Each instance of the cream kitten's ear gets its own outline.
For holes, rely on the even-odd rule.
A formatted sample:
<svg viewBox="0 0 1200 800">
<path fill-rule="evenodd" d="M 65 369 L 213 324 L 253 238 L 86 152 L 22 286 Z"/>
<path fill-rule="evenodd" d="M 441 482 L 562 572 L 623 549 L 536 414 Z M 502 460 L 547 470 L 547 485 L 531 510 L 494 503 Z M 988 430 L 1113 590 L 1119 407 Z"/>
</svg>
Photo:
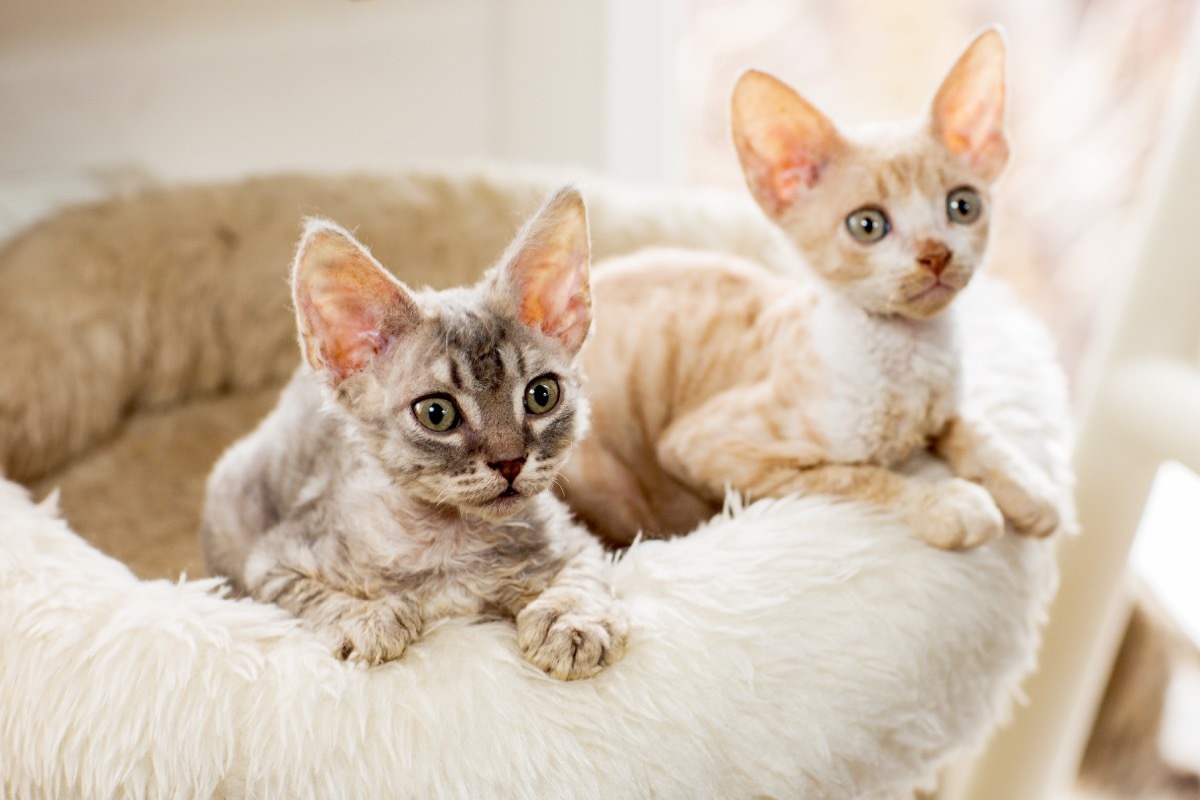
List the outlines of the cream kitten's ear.
<svg viewBox="0 0 1200 800">
<path fill-rule="evenodd" d="M 309 219 L 295 258 L 292 275 L 293 293 L 302 350 L 311 367 L 335 384 L 363 368 L 395 338 L 419 322 L 421 312 L 404 286 L 387 272 L 353 236 L 332 222 Z"/>
<path fill-rule="evenodd" d="M 1005 129 L 1005 45 L 1003 35 L 997 27 L 991 27 L 982 32 L 968 47 L 949 72 L 932 101 L 931 114 L 933 133 L 949 150 L 990 181 L 999 175 L 1008 159 L 1009 151 Z"/>
<path fill-rule="evenodd" d="M 831 121 L 787 85 L 765 73 L 750 69 L 738 80 L 732 99 L 732 135 L 748 185 L 760 205 L 771 215 L 778 215 L 804 191 L 816 185 L 825 166 L 842 147 L 842 140 Z"/>
<path fill-rule="evenodd" d="M 573 354 L 578 352 L 590 331 L 592 320 L 589 274 L 590 249 L 586 206 L 580 193 L 574 187 L 566 187 L 551 197 L 520 233 L 502 263 L 496 284 L 504 302 L 515 304 L 520 318 L 525 324 L 559 340 Z"/>
</svg>

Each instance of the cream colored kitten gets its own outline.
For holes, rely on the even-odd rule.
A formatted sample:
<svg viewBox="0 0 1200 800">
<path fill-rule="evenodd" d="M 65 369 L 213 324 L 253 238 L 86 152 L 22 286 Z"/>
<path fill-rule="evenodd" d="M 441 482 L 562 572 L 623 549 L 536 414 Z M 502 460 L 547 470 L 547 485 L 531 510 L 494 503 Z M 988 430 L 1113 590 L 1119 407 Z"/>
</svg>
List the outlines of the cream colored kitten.
<svg viewBox="0 0 1200 800">
<path fill-rule="evenodd" d="M 547 490 L 585 424 L 587 407 L 576 373 L 576 357 L 591 327 L 586 214 L 580 194 L 568 188 L 555 195 L 529 224 L 497 267 L 473 287 L 412 292 L 390 275 L 350 234 L 330 222 L 310 221 L 294 261 L 293 295 L 304 360 L 270 416 L 222 457 L 209 480 L 201 537 L 209 569 L 241 592 L 291 610 L 340 656 L 376 663 L 398 658 L 430 622 L 453 615 L 492 614 L 515 618 L 518 643 L 527 659 L 559 679 L 588 677 L 621 657 L 628 625 L 603 579 L 603 550 Z"/>
<path fill-rule="evenodd" d="M 1037 471 L 983 421 L 964 418 L 960 408 L 960 352 L 951 300 L 966 286 L 982 259 L 988 234 L 989 188 L 1007 161 L 1004 115 L 1004 44 L 999 32 L 989 29 L 971 43 L 939 88 L 927 115 L 916 121 L 843 132 L 784 84 L 760 72 L 749 72 L 738 82 L 733 99 L 733 135 L 749 186 L 764 211 L 786 234 L 817 279 L 797 281 L 726 255 L 673 251 L 647 251 L 598 267 L 593 281 L 598 330 L 583 358 L 594 405 L 593 431 L 565 469 L 567 499 L 581 517 L 615 543 L 627 543 L 640 530 L 651 536 L 684 532 L 714 513 L 729 486 L 754 497 L 817 493 L 875 502 L 897 513 L 936 547 L 972 547 L 1002 533 L 1005 516 L 1022 532 L 1043 537 L 1056 529 L 1059 520 Z M 959 477 L 941 482 L 906 476 L 892 469 L 926 446 L 935 449 Z"/>
</svg>

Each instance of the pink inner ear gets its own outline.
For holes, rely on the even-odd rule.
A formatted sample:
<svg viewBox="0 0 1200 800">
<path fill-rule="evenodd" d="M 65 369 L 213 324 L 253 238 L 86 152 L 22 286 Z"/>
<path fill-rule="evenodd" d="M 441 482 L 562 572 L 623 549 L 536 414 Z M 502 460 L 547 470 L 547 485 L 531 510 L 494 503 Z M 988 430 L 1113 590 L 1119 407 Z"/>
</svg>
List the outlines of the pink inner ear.
<svg viewBox="0 0 1200 800">
<path fill-rule="evenodd" d="M 1008 159 L 1008 146 L 1004 126 L 1005 83 L 1003 41 L 995 31 L 987 31 L 974 41 L 951 69 L 935 97 L 932 108 L 934 131 L 948 150 L 989 180 L 997 176 Z"/>
<path fill-rule="evenodd" d="M 501 301 L 509 308 L 515 310 L 524 324 L 558 340 L 573 354 L 578 353 L 591 327 L 591 303 L 589 279 L 590 250 L 586 210 L 582 198 L 576 190 L 568 187 L 553 196 L 527 225 L 514 244 L 515 252 L 501 269 Z"/>
<path fill-rule="evenodd" d="M 750 187 L 758 201 L 769 214 L 777 216 L 820 181 L 823 166 L 836 154 L 841 140 L 831 122 L 785 84 L 763 73 L 751 71 L 744 75 L 735 89 L 733 105 L 733 138 Z"/>
<path fill-rule="evenodd" d="M 418 313 L 412 299 L 366 252 L 344 233 L 322 231 L 312 235 L 301 248 L 294 276 L 294 291 L 298 323 L 306 357 L 311 366 L 338 382 L 361 370 L 386 348 L 398 332 Z"/>
<path fill-rule="evenodd" d="M 525 282 L 521 290 L 520 316 L 523 322 L 559 340 L 573 352 L 581 346 L 589 328 L 591 319 L 590 300 L 587 278 L 587 253 L 576 251 L 561 256 L 564 263 L 560 265 L 553 260 L 544 261 L 524 270 Z"/>
<path fill-rule="evenodd" d="M 798 151 L 794 151 L 784 157 L 775 168 L 771 177 L 773 184 L 773 197 L 776 203 L 775 214 L 780 213 L 800 196 L 802 190 L 811 190 L 819 182 L 820 172 L 818 165 Z"/>
<path fill-rule="evenodd" d="M 973 103 L 967 109 L 947 109 L 938 126 L 939 137 L 945 147 L 969 166 L 988 179 L 995 177 L 1003 169 L 1008 157 L 1008 145 L 999 111 L 979 103 Z"/>
<path fill-rule="evenodd" d="M 773 214 L 779 215 L 798 198 L 803 191 L 813 189 L 819 181 L 821 170 L 818 164 L 796 148 L 774 161 L 757 157 L 746 159 L 745 171 L 750 184 L 760 202 Z"/>
<path fill-rule="evenodd" d="M 326 291 L 310 300 L 312 332 L 322 362 L 339 380 L 359 371 L 386 347 L 387 339 L 382 330 L 385 315 L 367 299 L 346 287 L 326 286 Z"/>
</svg>

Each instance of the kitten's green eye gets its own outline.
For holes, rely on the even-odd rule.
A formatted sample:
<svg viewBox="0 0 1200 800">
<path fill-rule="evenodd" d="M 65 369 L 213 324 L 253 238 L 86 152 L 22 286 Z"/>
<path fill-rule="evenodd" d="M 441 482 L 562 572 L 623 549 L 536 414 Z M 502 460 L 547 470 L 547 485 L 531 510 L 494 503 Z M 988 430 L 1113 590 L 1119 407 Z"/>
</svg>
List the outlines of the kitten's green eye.
<svg viewBox="0 0 1200 800">
<path fill-rule="evenodd" d="M 412 408 L 417 420 L 425 427 L 436 432 L 445 432 L 459 425 L 460 415 L 453 402 L 449 398 L 442 396 L 430 396 L 419 400 L 413 403 Z"/>
<path fill-rule="evenodd" d="M 947 213 L 950 221 L 961 224 L 971 224 L 979 217 L 982 206 L 981 198 L 976 191 L 968 187 L 962 187 L 951 191 L 947 198 Z"/>
<path fill-rule="evenodd" d="M 537 415 L 547 413 L 555 407 L 559 398 L 559 386 L 557 382 L 552 376 L 546 375 L 535 379 L 529 383 L 525 390 L 524 403 L 528 412 Z"/>
<path fill-rule="evenodd" d="M 884 238 L 890 231 L 890 223 L 882 210 L 875 208 L 862 208 L 850 214 L 846 219 L 846 225 L 853 238 L 862 244 L 872 244 Z"/>
</svg>

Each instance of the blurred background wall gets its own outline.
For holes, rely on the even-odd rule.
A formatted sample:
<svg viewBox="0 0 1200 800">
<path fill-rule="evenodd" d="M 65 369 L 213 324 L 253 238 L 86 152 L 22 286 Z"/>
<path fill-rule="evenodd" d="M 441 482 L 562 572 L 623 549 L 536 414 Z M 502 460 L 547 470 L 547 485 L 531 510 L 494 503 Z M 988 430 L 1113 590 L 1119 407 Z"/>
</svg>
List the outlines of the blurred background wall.
<svg viewBox="0 0 1200 800">
<path fill-rule="evenodd" d="M 675 87 L 675 4 L 661 0 L 562 3 L 551 0 L 486 0 L 355 2 L 344 0 L 206 0 L 200 4 L 147 0 L 1 0 L 0 5 L 0 172 L 79 166 L 137 165 L 167 179 L 206 179 L 281 169 L 333 170 L 394 168 L 420 161 L 483 157 L 553 164 L 575 164 L 621 176 L 661 180 L 677 177 Z"/>
</svg>

